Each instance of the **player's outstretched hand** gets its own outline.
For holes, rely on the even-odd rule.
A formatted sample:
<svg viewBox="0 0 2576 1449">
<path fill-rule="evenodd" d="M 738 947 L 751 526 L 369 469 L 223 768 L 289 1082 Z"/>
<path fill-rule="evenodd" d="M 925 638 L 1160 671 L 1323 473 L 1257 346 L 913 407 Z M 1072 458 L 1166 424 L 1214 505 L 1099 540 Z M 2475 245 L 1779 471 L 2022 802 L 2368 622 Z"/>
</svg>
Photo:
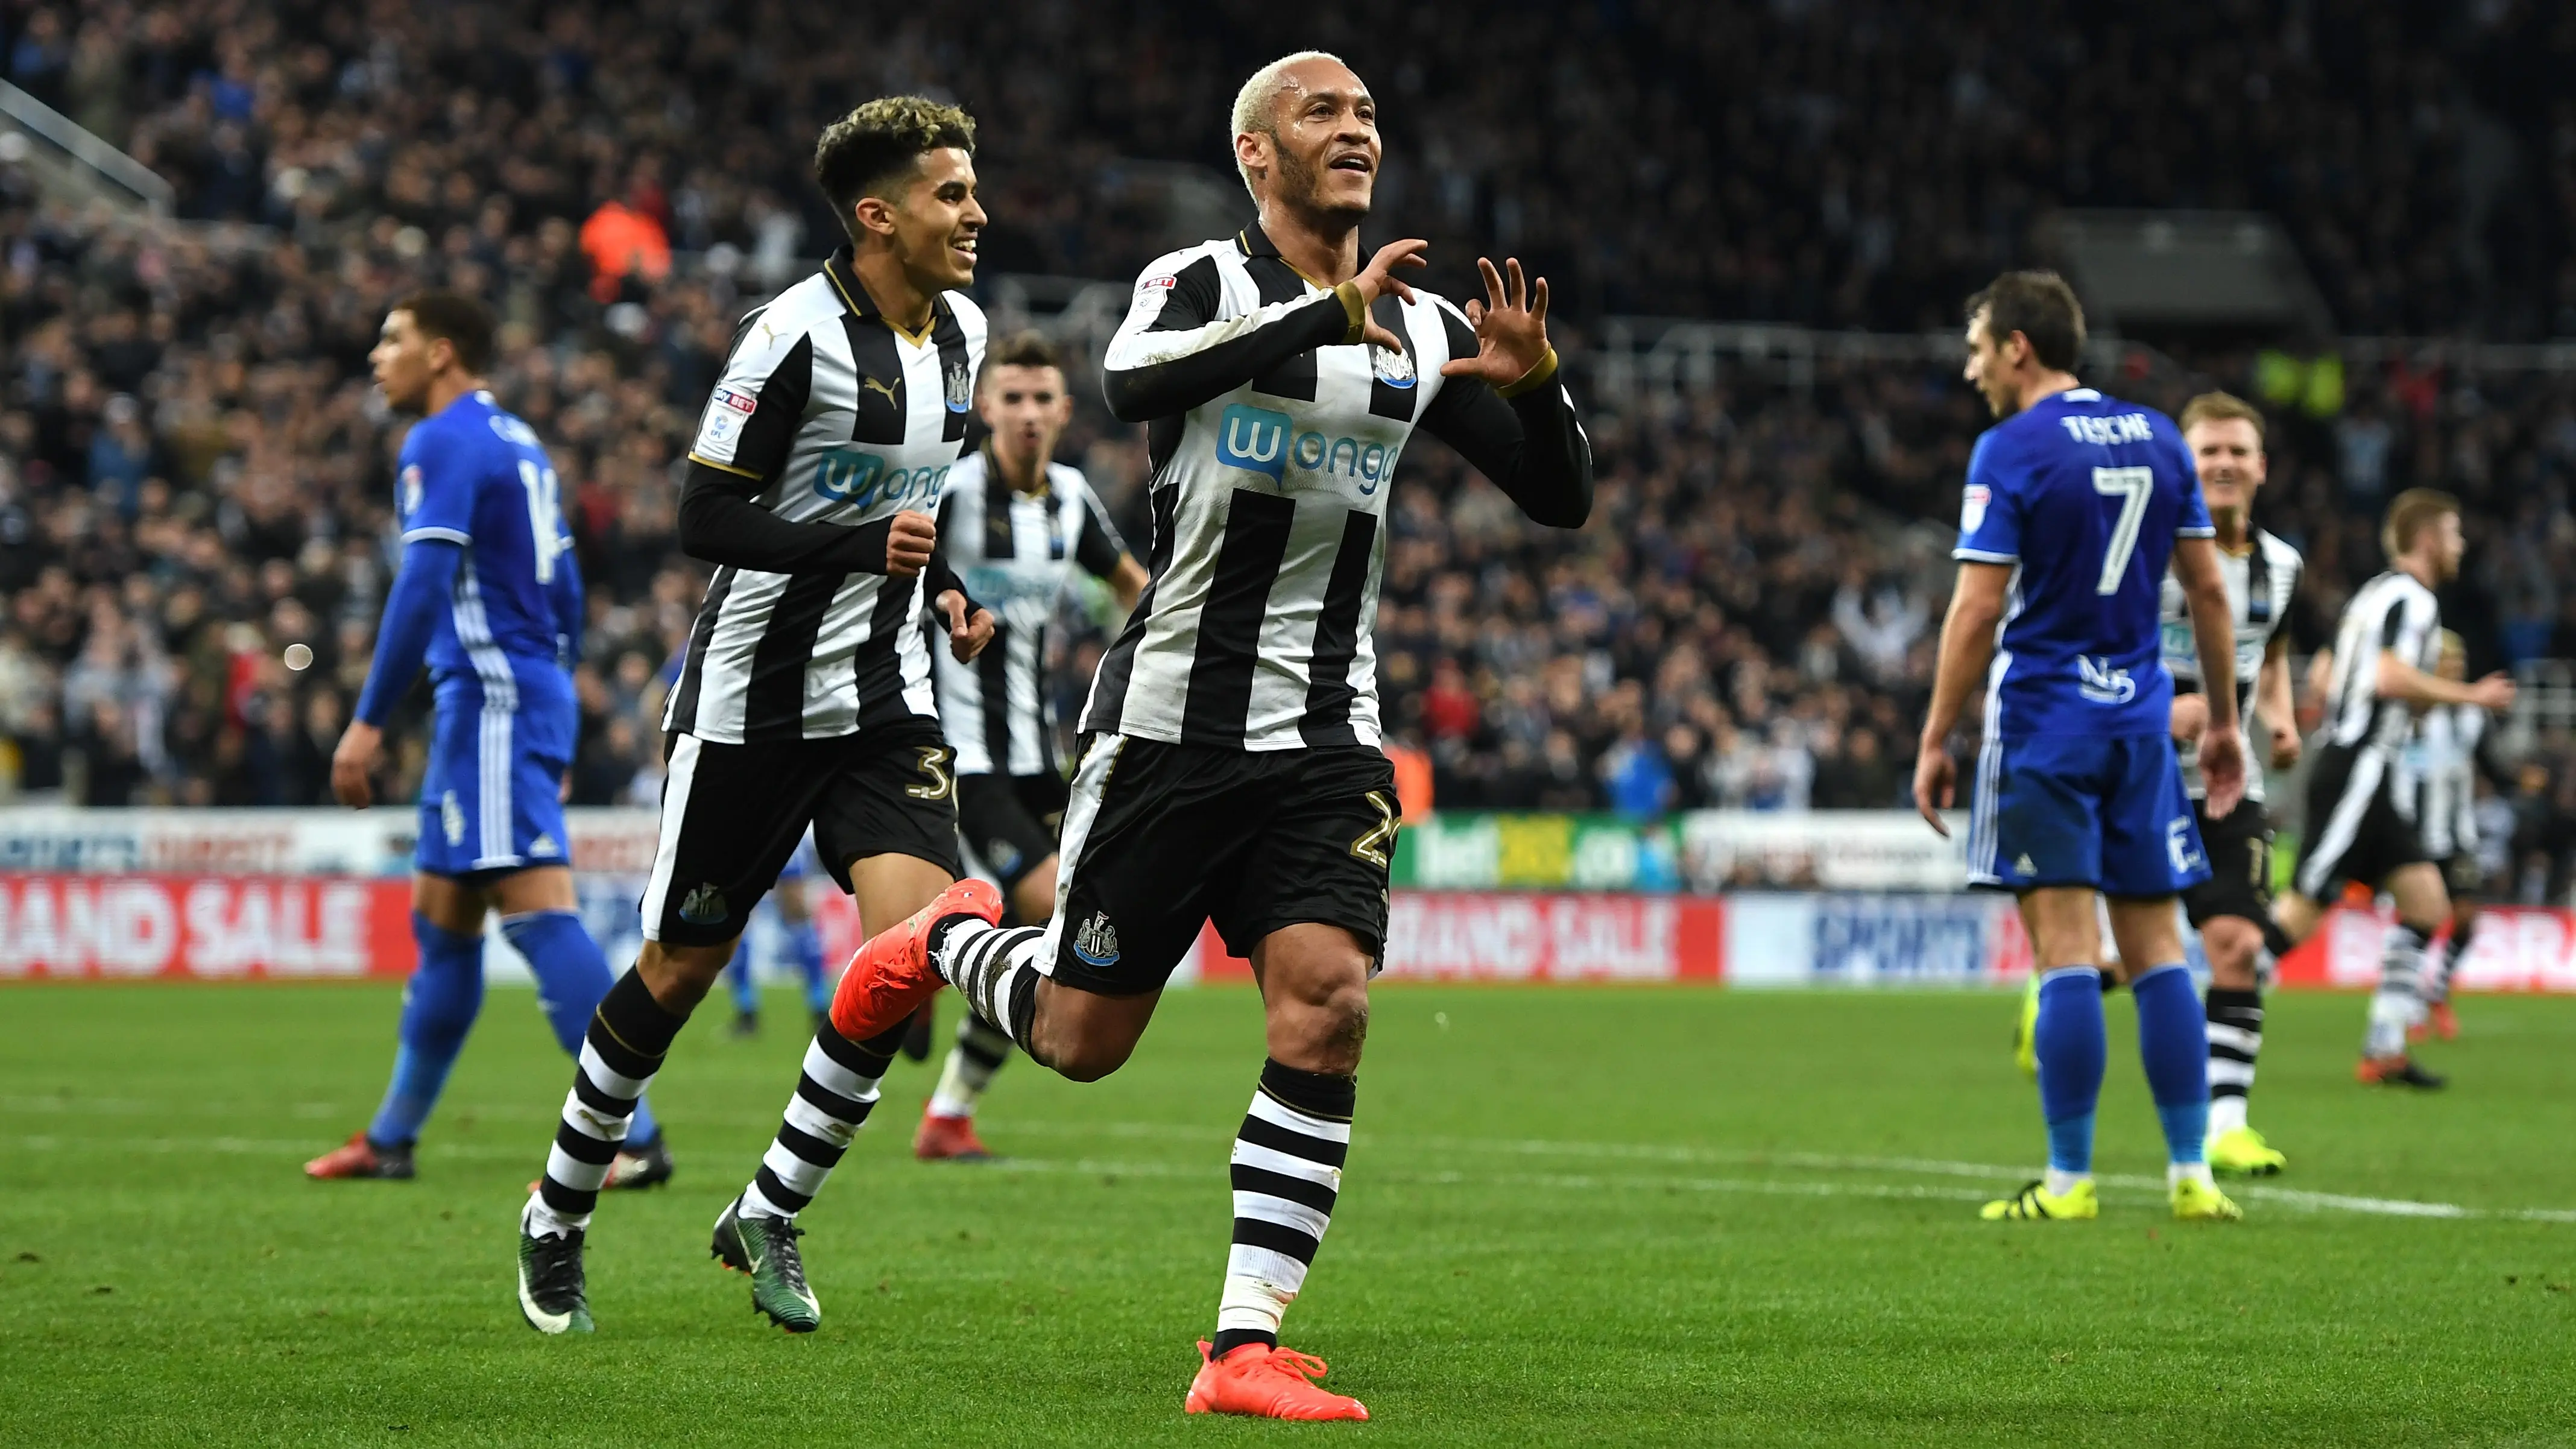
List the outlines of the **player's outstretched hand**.
<svg viewBox="0 0 2576 1449">
<path fill-rule="evenodd" d="M 2206 812 L 2211 819 L 2224 818 L 2243 798 L 2246 785 L 2247 753 L 2240 729 L 2213 727 L 2204 732 L 2199 744 L 2198 763 L 2206 785 Z"/>
<path fill-rule="evenodd" d="M 2270 766 L 2276 770 L 2286 770 L 2296 765 L 2303 754 L 2303 741 L 2294 721 L 2268 721 L 2270 740 Z"/>
<path fill-rule="evenodd" d="M 935 521 L 927 514 L 907 510 L 892 518 L 888 536 L 887 575 L 896 578 L 915 578 L 929 562 L 936 544 L 937 534 Z"/>
<path fill-rule="evenodd" d="M 347 727 L 332 757 L 331 778 L 334 795 L 344 805 L 361 811 L 373 803 L 370 779 L 381 749 L 382 735 L 377 727 L 354 719 Z"/>
<path fill-rule="evenodd" d="M 2501 711 L 2511 708 L 2517 695 L 2517 685 L 2507 673 L 2496 672 L 2480 680 L 2471 687 L 2474 703 L 2483 709 Z"/>
<path fill-rule="evenodd" d="M 1919 749 L 1914 780 L 1914 800 L 1922 816 L 1943 839 L 1949 838 L 1949 827 L 1940 812 L 1955 804 L 1956 767 L 1945 743 L 1926 740 Z"/>
<path fill-rule="evenodd" d="M 1444 376 L 1478 377 L 1499 389 L 1519 381 L 1545 361 L 1549 348 L 1544 325 L 1550 296 L 1545 279 L 1528 279 L 1516 257 L 1508 259 L 1500 271 L 1489 259 L 1479 258 L 1478 266 L 1487 291 L 1487 301 L 1468 300 L 1465 310 L 1477 336 L 1478 352 L 1472 359 L 1453 359 L 1441 368 Z"/>
<path fill-rule="evenodd" d="M 1428 264 L 1422 253 L 1429 243 L 1421 239 L 1404 239 L 1380 248 L 1353 281 L 1362 296 L 1362 343 L 1400 353 L 1405 350 L 1401 339 L 1379 323 L 1369 309 L 1378 297 L 1391 293 L 1406 303 L 1415 299 L 1411 288 L 1394 274 L 1397 268 L 1419 268 Z"/>
<path fill-rule="evenodd" d="M 950 589 L 939 594 L 933 603 L 949 625 L 952 654 L 961 663 L 972 662 L 992 640 L 995 632 L 995 621 L 988 609 L 974 607 L 970 618 L 967 613 L 968 601 L 958 590 Z"/>
</svg>

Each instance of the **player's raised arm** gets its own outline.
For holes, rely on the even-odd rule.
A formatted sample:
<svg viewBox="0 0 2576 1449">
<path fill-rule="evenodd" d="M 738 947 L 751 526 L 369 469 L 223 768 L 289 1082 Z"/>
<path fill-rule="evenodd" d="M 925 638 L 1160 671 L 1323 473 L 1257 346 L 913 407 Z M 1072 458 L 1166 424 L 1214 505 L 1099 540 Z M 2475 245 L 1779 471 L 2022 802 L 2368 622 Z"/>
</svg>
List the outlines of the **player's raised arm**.
<svg viewBox="0 0 2576 1449">
<path fill-rule="evenodd" d="M 1263 375 L 1299 353 L 1319 347 L 1369 342 L 1402 350 L 1397 340 L 1369 318 L 1368 307 L 1382 294 L 1411 300 L 1411 290 L 1393 275 L 1397 269 L 1424 266 L 1421 240 L 1402 240 L 1381 248 L 1358 275 L 1325 293 L 1266 305 L 1238 316 L 1224 317 L 1218 265 L 1211 257 L 1177 253 L 1157 260 L 1137 283 L 1128 314 L 1111 341 L 1103 365 L 1103 391 L 1109 410 L 1122 421 L 1134 422 L 1178 415 Z"/>
<path fill-rule="evenodd" d="M 711 396 L 690 451 L 676 517 L 682 551 L 705 562 L 777 573 L 872 573 L 911 578 L 929 561 L 936 531 L 927 515 L 904 513 L 855 527 L 823 522 L 787 520 L 756 501 L 782 473 L 810 401 L 814 348 L 810 334 L 778 330 L 758 311 L 741 323 L 723 375 Z"/>
<path fill-rule="evenodd" d="M 1443 387 L 1422 416 L 1421 427 L 1449 444 L 1516 502 L 1535 521 L 1554 527 L 1579 528 L 1588 518 L 1593 499 L 1593 469 L 1588 440 L 1558 374 L 1559 360 L 1544 331 L 1549 292 L 1545 280 L 1528 281 L 1516 258 L 1507 262 L 1508 274 L 1481 258 L 1478 265 L 1489 295 L 1484 303 L 1471 300 L 1464 315 L 1445 305 L 1438 307 L 1452 358 L 1442 366 Z"/>
</svg>

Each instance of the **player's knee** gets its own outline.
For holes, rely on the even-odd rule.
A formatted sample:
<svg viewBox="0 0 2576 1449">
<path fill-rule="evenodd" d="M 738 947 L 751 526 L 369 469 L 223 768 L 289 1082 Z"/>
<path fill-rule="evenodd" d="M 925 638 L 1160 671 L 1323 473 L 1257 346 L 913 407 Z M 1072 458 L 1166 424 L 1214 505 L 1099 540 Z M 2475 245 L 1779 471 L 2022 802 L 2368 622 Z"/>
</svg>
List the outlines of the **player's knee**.
<svg viewBox="0 0 2576 1449">
<path fill-rule="evenodd" d="M 1355 1063 L 1365 1041 L 1369 1019 L 1369 1005 L 1364 979 L 1335 983 L 1307 1000 L 1297 1015 L 1301 1043 L 1313 1058 L 1339 1063 L 1345 1061 Z"/>
<path fill-rule="evenodd" d="M 2212 984 L 2224 989 L 2247 990 L 2256 988 L 2256 964 L 2262 944 L 2262 932 L 2253 923 L 2223 917 L 2207 923 L 2202 929 L 2202 941 L 2210 968 Z"/>
<path fill-rule="evenodd" d="M 1132 1053 L 1134 1042 L 1127 1040 L 1105 1040 L 1096 1037 L 1051 1044 L 1046 1063 L 1061 1076 L 1078 1083 L 1096 1082 L 1115 1072 L 1124 1065 Z"/>
</svg>

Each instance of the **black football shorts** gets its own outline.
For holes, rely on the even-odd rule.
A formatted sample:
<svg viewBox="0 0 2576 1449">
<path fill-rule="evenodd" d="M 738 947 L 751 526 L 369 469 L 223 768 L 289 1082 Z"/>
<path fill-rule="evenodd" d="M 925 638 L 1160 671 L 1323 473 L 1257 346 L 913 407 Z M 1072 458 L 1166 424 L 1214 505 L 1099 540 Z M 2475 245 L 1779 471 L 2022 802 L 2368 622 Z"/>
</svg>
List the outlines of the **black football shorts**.
<svg viewBox="0 0 2576 1449">
<path fill-rule="evenodd" d="M 754 744 L 725 744 L 683 734 L 672 740 L 655 865 L 640 906 L 645 938 L 675 945 L 708 946 L 726 944 L 742 934 L 754 905 L 769 891 L 810 823 L 819 857 L 836 884 L 847 893 L 850 862 L 879 854 L 913 855 L 959 874 L 952 753 L 933 721 L 839 737 Z"/>
<path fill-rule="evenodd" d="M 1089 742 L 1073 782 L 1063 832 L 1050 973 L 1060 983 L 1108 996 L 1158 991 L 1210 919 L 1232 953 L 1247 956 L 1264 937 L 1291 924 L 1320 923 L 1346 928 L 1373 958 L 1381 954 L 1387 925 L 1389 876 L 1399 819 L 1392 764 L 1380 751 L 1356 745 L 1263 752 L 1101 734 Z"/>
</svg>

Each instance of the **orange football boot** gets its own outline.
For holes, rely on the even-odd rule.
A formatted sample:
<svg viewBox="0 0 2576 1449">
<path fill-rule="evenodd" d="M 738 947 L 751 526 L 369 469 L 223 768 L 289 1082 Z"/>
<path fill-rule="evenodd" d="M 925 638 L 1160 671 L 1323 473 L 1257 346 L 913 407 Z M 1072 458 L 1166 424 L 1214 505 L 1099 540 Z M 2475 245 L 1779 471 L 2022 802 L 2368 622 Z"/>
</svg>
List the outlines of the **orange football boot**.
<svg viewBox="0 0 2576 1449">
<path fill-rule="evenodd" d="M 408 1147 L 379 1148 L 370 1142 L 362 1129 L 341 1146 L 304 1164 L 303 1172 L 316 1180 L 342 1179 L 411 1180 L 415 1174 L 413 1151 Z"/>
<path fill-rule="evenodd" d="M 952 1160 L 969 1161 L 990 1161 L 994 1155 L 980 1140 L 975 1131 L 973 1117 L 939 1115 L 926 1110 L 912 1143 L 916 1159 L 924 1161 Z"/>
<path fill-rule="evenodd" d="M 2446 1084 L 2447 1078 L 2425 1070 L 2409 1056 L 2403 1054 L 2384 1058 L 2364 1057 L 2356 1065 L 2356 1080 L 2365 1085 L 2395 1085 L 2427 1090 L 2439 1089 Z"/>
<path fill-rule="evenodd" d="M 1240 1345 L 1221 1358 L 1213 1356 L 1208 1341 L 1199 1341 L 1203 1362 L 1184 1403 L 1187 1414 L 1224 1413 L 1292 1420 L 1367 1420 L 1369 1412 L 1357 1399 L 1324 1391 L 1312 1382 L 1328 1371 L 1325 1362 L 1310 1355 L 1256 1343 Z"/>
<path fill-rule="evenodd" d="M 995 924 L 1003 913 L 1004 902 L 997 888 L 987 881 L 971 878 L 953 883 L 914 915 L 864 942 L 839 980 L 829 1012 L 832 1028 L 850 1041 L 866 1042 L 906 1025 L 914 1012 L 946 984 L 926 960 L 930 928 L 945 917 L 967 915 Z"/>
</svg>

